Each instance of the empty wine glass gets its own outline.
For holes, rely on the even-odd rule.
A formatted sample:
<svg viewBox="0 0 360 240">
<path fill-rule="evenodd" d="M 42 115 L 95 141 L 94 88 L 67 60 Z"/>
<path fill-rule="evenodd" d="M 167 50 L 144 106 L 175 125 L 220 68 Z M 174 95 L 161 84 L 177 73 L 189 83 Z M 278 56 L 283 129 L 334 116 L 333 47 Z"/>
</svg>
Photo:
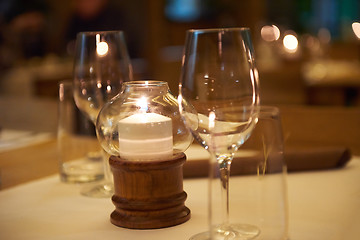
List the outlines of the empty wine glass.
<svg viewBox="0 0 360 240">
<path fill-rule="evenodd" d="M 99 112 L 103 105 L 120 92 L 122 83 L 132 79 L 132 68 L 128 54 L 123 32 L 121 31 L 104 31 L 102 32 L 84 32 L 78 33 L 76 41 L 74 69 L 74 96 L 77 107 L 95 124 Z M 113 195 L 113 186 L 111 174 L 109 168 L 106 154 L 102 151 L 104 162 L 104 181 L 83 190 L 82 194 L 93 197 L 109 197 Z"/>
<path fill-rule="evenodd" d="M 257 121 L 259 99 L 258 84 L 258 76 L 254 61 L 254 53 L 249 28 L 222 28 L 220 29 L 209 29 L 187 30 L 185 49 L 183 59 L 181 76 L 179 86 L 179 98 L 180 110 L 185 123 L 192 133 L 194 137 L 211 155 L 210 164 L 216 164 L 220 170 L 220 179 L 218 183 L 223 202 L 218 207 L 223 212 L 221 216 L 210 214 L 210 223 L 212 231 L 198 234 L 191 239 L 251 239 L 257 236 L 261 230 L 256 226 L 244 223 L 229 223 L 229 187 L 230 167 L 235 153 L 250 135 Z M 185 105 L 181 104 L 183 100 L 193 105 L 197 112 L 195 113 Z M 221 218 L 221 225 L 216 223 L 219 217 Z M 210 176 L 211 180 L 218 176 Z"/>
</svg>

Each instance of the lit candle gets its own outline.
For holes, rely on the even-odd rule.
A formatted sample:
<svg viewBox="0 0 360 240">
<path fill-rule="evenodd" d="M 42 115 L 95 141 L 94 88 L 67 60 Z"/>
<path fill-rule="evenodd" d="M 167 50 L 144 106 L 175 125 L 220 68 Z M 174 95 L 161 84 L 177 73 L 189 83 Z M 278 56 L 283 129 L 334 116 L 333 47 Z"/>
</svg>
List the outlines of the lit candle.
<svg viewBox="0 0 360 240">
<path fill-rule="evenodd" d="M 119 151 L 120 157 L 127 159 L 140 160 L 163 159 L 171 157 L 173 153 L 172 119 L 171 118 L 155 113 L 137 113 L 119 121 Z"/>
</svg>

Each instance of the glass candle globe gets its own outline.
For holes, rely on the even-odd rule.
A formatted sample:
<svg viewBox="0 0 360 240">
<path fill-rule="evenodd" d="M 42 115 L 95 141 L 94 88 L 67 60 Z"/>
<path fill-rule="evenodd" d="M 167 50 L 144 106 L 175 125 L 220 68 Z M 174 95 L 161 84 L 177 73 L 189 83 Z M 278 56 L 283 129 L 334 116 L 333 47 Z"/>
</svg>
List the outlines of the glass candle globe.
<svg viewBox="0 0 360 240">
<path fill-rule="evenodd" d="M 157 81 L 131 81 L 124 83 L 121 92 L 103 107 L 98 115 L 96 128 L 98 139 L 105 151 L 111 155 L 119 156 L 124 159 L 135 160 L 154 160 L 169 159 L 175 154 L 185 151 L 192 142 L 193 138 L 191 134 L 184 124 L 179 111 L 178 101 L 172 94 L 169 89 L 167 82 Z M 190 108 L 189 104 L 181 103 Z"/>
</svg>

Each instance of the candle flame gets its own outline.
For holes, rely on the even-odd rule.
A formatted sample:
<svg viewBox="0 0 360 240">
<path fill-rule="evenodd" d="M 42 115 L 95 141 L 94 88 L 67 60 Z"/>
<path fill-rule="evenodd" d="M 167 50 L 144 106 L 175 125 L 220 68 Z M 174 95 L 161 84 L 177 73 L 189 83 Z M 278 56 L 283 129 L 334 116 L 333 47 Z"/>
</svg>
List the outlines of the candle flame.
<svg viewBox="0 0 360 240">
<path fill-rule="evenodd" d="M 141 107 L 140 108 L 140 110 L 142 113 L 146 113 L 148 109 L 148 103 L 146 97 L 142 96 L 144 97 L 141 97 L 141 98 L 137 100 L 137 106 Z"/>
</svg>

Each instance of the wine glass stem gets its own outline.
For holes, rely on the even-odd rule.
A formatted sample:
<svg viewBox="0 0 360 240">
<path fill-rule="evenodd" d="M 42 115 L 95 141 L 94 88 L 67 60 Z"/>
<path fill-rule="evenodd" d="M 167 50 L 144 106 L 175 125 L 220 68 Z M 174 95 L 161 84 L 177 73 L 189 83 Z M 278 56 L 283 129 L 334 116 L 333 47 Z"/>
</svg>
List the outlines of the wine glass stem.
<svg viewBox="0 0 360 240">
<path fill-rule="evenodd" d="M 221 159 L 219 162 L 220 177 L 221 185 L 222 205 L 223 210 L 222 211 L 223 217 L 223 221 L 221 222 L 225 225 L 229 225 L 229 184 L 230 170 L 232 159 L 232 158 L 227 157 L 229 158 Z"/>
<path fill-rule="evenodd" d="M 104 175 L 104 179 L 107 183 L 108 182 L 112 181 L 112 176 L 108 160 L 109 158 L 109 156 L 104 150 L 102 151 L 103 155 L 103 161 Z"/>
</svg>

